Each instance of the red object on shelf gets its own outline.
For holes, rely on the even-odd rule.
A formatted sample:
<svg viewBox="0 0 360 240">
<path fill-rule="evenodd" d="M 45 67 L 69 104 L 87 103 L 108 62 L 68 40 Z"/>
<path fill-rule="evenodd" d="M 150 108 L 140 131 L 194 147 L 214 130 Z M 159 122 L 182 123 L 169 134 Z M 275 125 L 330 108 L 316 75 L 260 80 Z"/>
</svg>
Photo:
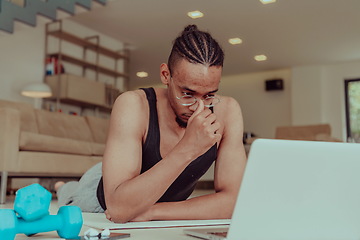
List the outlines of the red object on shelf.
<svg viewBox="0 0 360 240">
<path fill-rule="evenodd" d="M 54 73 L 54 69 L 53 65 L 52 60 L 51 58 L 46 58 L 45 69 L 46 67 L 46 75 L 53 75 Z"/>
<path fill-rule="evenodd" d="M 59 64 L 58 59 L 56 57 L 52 57 L 50 58 L 46 58 L 46 75 L 54 75 L 64 73 L 64 68 L 62 64 Z"/>
</svg>

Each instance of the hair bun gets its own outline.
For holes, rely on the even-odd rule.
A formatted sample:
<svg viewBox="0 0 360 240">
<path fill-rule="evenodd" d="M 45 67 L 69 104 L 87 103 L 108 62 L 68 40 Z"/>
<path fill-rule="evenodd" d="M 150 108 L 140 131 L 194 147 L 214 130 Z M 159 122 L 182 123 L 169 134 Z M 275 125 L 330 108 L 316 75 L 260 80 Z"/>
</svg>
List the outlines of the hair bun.
<svg viewBox="0 0 360 240">
<path fill-rule="evenodd" d="M 198 31 L 198 29 L 196 25 L 189 25 L 185 27 L 183 32 L 185 33 L 188 32 Z"/>
</svg>

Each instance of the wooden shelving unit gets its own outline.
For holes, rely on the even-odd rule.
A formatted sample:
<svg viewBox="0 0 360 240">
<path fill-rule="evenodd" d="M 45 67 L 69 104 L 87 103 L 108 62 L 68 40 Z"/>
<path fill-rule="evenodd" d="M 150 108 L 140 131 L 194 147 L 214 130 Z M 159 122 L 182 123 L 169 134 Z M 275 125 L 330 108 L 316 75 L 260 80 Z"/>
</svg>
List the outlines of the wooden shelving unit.
<svg viewBox="0 0 360 240">
<path fill-rule="evenodd" d="M 125 52 L 115 51 L 101 45 L 99 36 L 93 36 L 85 38 L 79 37 L 69 32 L 65 31 L 64 32 L 62 20 L 58 20 L 47 24 L 45 32 L 45 59 L 52 58 L 57 60 L 59 67 L 64 63 L 75 65 L 83 69 L 81 79 L 82 85 L 76 84 L 72 81 L 76 81 L 76 76 L 71 77 L 60 74 L 56 75 L 56 80 L 53 75 L 45 77 L 44 81 L 50 84 L 53 91 L 54 98 L 52 99 L 56 101 L 56 110 L 60 109 L 61 102 L 81 107 L 92 108 L 97 108 L 103 111 L 106 110 L 111 110 L 113 102 L 120 93 L 119 89 L 116 88 L 118 78 L 122 78 L 124 81 L 125 89 L 127 89 L 129 79 L 128 70 L 129 54 Z M 90 82 L 97 82 L 104 85 L 100 87 L 92 88 L 94 92 L 92 94 L 104 95 L 103 102 L 94 104 L 87 98 L 82 99 L 80 96 L 74 96 L 75 91 L 68 86 L 69 82 L 74 83 L 70 86 L 76 87 L 83 86 L 86 81 L 85 74 L 87 70 L 91 70 L 96 73 L 95 80 L 88 80 L 90 85 L 94 85 Z M 61 43 L 64 41 L 82 49 L 82 56 L 73 56 L 65 52 Z M 98 62 L 101 55 L 113 60 L 114 64 L 112 67 L 104 66 Z M 58 39 L 58 48 L 54 51 L 49 51 L 48 47 L 51 36 Z M 114 79 L 114 84 L 102 83 L 99 78 L 99 74 L 104 74 Z M 88 51 L 95 55 L 95 61 L 91 61 L 86 60 Z M 118 71 L 118 61 L 122 60 L 124 71 Z M 77 89 L 80 91 L 85 89 Z M 99 91 L 105 91 L 100 93 Z"/>
<path fill-rule="evenodd" d="M 117 77 L 123 77 L 128 78 L 128 74 L 122 73 L 115 70 L 111 69 L 92 63 L 88 62 L 84 60 L 73 57 L 72 56 L 61 53 L 54 53 L 52 54 L 48 54 L 48 56 L 57 58 L 58 59 L 62 58 L 62 61 L 68 62 L 72 64 L 77 64 L 75 65 L 81 66 L 85 68 L 93 70 L 116 78 Z"/>
<path fill-rule="evenodd" d="M 112 58 L 119 59 L 123 58 L 124 59 L 130 59 L 125 55 L 101 46 L 99 44 L 93 43 L 86 39 L 80 38 L 74 35 L 69 33 L 62 30 L 58 30 L 52 31 L 47 29 L 47 34 L 67 41 L 77 45 L 82 46 L 85 48 L 93 49 L 102 54 Z"/>
</svg>

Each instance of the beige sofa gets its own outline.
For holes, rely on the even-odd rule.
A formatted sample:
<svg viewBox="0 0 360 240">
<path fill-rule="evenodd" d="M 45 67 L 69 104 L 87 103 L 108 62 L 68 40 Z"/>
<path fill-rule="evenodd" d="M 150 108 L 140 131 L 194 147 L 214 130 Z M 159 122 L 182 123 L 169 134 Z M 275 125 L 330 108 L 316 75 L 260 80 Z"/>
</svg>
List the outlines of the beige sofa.
<svg viewBox="0 0 360 240">
<path fill-rule="evenodd" d="M 63 113 L 58 113 L 35 109 L 30 104 L 0 100 L 0 170 L 1 174 L 0 203 L 4 203 L 6 197 L 7 179 L 13 177 L 80 177 L 85 171 L 98 162 L 102 161 L 109 121 L 105 119 L 87 116 L 85 117 L 70 115 Z"/>
</svg>

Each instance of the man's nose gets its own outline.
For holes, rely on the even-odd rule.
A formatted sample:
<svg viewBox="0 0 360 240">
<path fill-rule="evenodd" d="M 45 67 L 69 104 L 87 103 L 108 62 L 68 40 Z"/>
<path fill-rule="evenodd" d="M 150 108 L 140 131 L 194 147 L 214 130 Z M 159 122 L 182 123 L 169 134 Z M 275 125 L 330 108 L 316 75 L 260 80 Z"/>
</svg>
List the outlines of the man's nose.
<svg viewBox="0 0 360 240">
<path fill-rule="evenodd" d="M 193 105 L 189 106 L 189 108 L 192 112 L 196 111 L 197 107 L 199 106 L 199 102 L 197 101 L 204 101 L 200 99 L 196 99 L 196 101 Z"/>
</svg>

